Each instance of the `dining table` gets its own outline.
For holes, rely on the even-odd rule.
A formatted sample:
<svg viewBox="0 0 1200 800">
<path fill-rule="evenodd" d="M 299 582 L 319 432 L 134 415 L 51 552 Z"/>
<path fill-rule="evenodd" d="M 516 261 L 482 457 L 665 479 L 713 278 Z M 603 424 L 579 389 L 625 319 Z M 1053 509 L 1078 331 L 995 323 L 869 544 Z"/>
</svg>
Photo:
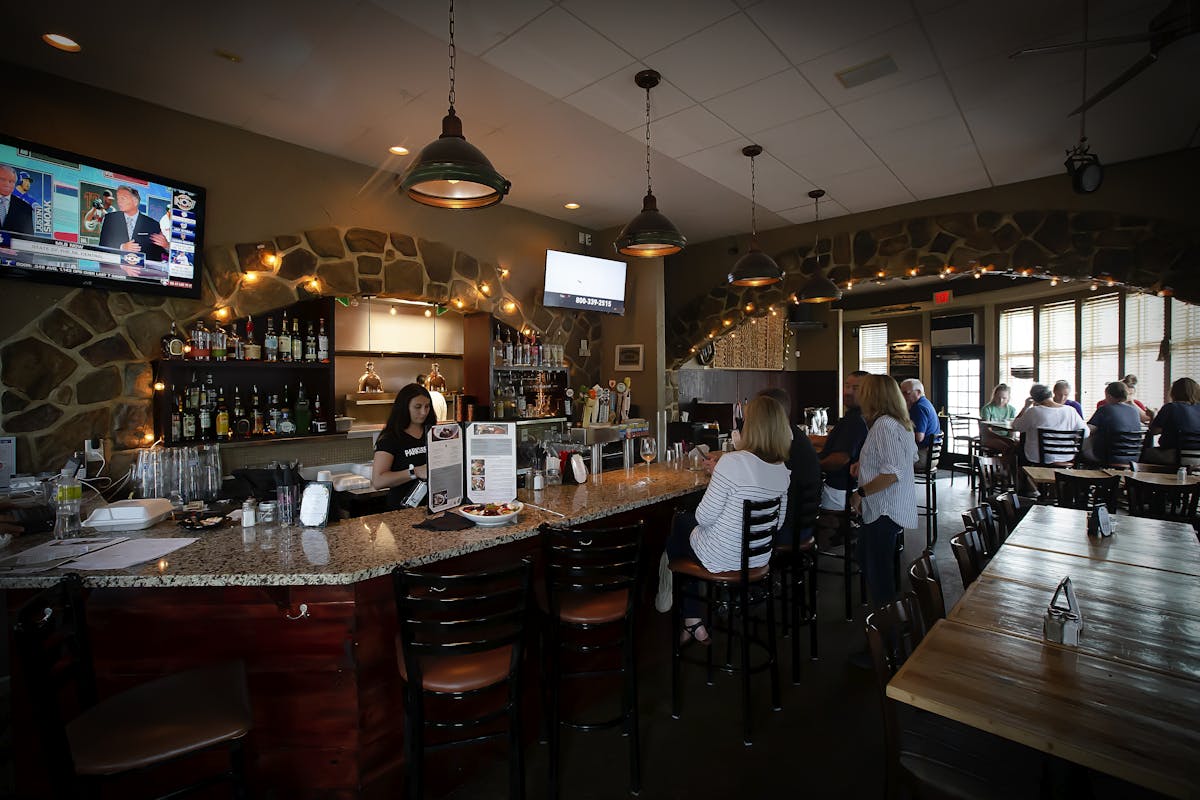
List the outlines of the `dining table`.
<svg viewBox="0 0 1200 800">
<path fill-rule="evenodd" d="M 1137 470 L 1114 468 L 1071 468 L 1027 465 L 1022 468 L 1025 473 L 1034 484 L 1039 486 L 1046 485 L 1053 486 L 1056 482 L 1056 474 L 1060 473 L 1079 478 L 1091 480 L 1102 480 L 1117 476 L 1124 478 L 1134 477 L 1141 482 L 1164 486 L 1191 486 L 1200 484 L 1200 475 L 1187 474 L 1181 481 L 1176 471 L 1154 471 L 1141 468 Z"/>
<path fill-rule="evenodd" d="M 887 697 L 1173 797 L 1200 798 L 1200 725 L 1200 555 L 1200 543 L 1191 524 L 1117 515 L 1115 532 L 1108 538 L 1087 536 L 1087 511 L 1034 505 L 945 619 L 937 622 L 888 684 Z M 1043 638 L 1042 620 L 1061 580 L 1070 576 L 1084 626 L 1077 645 L 1056 644 Z"/>
</svg>

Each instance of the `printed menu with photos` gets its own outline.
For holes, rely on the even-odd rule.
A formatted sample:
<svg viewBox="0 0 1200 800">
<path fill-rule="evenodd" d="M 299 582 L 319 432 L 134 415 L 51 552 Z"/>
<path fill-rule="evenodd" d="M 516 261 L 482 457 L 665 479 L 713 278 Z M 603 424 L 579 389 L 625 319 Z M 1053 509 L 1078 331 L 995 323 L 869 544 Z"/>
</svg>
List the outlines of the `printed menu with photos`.
<svg viewBox="0 0 1200 800">
<path fill-rule="evenodd" d="M 516 425 L 512 423 L 488 422 L 467 422 L 466 453 L 468 486 L 467 495 L 473 503 L 508 503 L 516 498 L 516 477 L 517 469 L 516 446 Z"/>
<path fill-rule="evenodd" d="M 429 495 L 428 500 L 429 510 L 434 513 L 460 505 L 464 496 L 464 464 L 462 431 L 458 423 L 435 424 L 427 434 L 427 461 Z"/>
</svg>

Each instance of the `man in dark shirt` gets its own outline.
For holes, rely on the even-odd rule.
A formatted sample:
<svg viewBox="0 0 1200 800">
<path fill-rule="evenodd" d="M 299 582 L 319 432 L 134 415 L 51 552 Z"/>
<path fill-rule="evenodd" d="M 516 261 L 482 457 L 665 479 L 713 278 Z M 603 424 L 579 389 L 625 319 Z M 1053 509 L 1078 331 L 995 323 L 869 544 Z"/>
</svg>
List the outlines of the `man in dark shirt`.
<svg viewBox="0 0 1200 800">
<path fill-rule="evenodd" d="M 1139 409 L 1128 401 L 1128 391 L 1124 382 L 1116 381 L 1107 385 L 1105 392 L 1105 403 L 1097 409 L 1087 423 L 1090 429 L 1090 435 L 1085 439 L 1082 449 L 1082 456 L 1089 461 L 1104 463 L 1114 463 L 1110 450 L 1113 434 L 1125 432 L 1140 432 L 1141 428 Z"/>
<path fill-rule="evenodd" d="M 918 449 L 928 448 L 933 444 L 936 434 L 941 433 L 941 426 L 932 403 L 925 397 L 923 384 L 919 380 L 909 379 L 901 382 L 901 391 L 909 408 L 910 418 L 913 423 L 914 436 Z"/>
<path fill-rule="evenodd" d="M 792 424 L 792 439 L 788 465 L 791 474 L 786 514 L 777 538 L 782 543 L 804 542 L 812 537 L 818 509 L 821 490 L 821 468 L 816 451 L 806 435 Z M 760 391 L 759 395 L 776 399 L 787 411 L 791 409 L 790 397 L 785 390 L 773 387 Z"/>
<path fill-rule="evenodd" d="M 850 485 L 849 466 L 857 461 L 861 449 L 868 433 L 868 428 L 860 410 L 857 393 L 863 377 L 870 373 L 859 370 L 851 373 L 844 382 L 843 391 L 844 414 L 834 427 L 819 455 L 819 462 L 824 475 L 820 507 L 827 510 L 843 510 L 845 506 L 845 493 Z"/>
</svg>

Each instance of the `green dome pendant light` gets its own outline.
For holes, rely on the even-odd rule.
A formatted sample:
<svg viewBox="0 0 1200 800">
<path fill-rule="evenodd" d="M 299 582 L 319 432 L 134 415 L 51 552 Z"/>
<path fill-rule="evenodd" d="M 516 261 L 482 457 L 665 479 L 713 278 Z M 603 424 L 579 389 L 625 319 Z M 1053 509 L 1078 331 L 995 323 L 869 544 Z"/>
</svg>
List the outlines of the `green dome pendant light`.
<svg viewBox="0 0 1200 800">
<path fill-rule="evenodd" d="M 819 238 L 819 199 L 825 195 L 825 191 L 821 189 L 813 189 L 807 195 L 814 200 L 814 210 L 816 229 L 814 235 L 814 256 L 817 260 L 817 269 L 804 286 L 798 299 L 801 302 L 814 304 L 839 300 L 842 295 L 840 288 L 835 284 L 821 271 L 819 258 L 816 254 L 816 249 Z"/>
<path fill-rule="evenodd" d="M 661 76 L 656 70 L 642 70 L 635 75 L 635 83 L 646 91 L 646 156 L 647 190 L 642 211 L 624 227 L 613 246 L 619 253 L 630 256 L 647 258 L 667 256 L 681 251 L 686 244 L 686 239 L 670 221 L 658 209 L 656 199 L 652 191 L 650 167 L 650 129 L 651 121 L 650 90 L 659 84 Z"/>
<path fill-rule="evenodd" d="M 752 234 L 748 252 L 735 263 L 733 272 L 729 273 L 728 278 L 729 283 L 736 286 L 751 287 L 764 287 L 780 282 L 783 277 L 783 273 L 775 261 L 760 249 L 756 230 L 756 193 L 755 158 L 763 152 L 762 147 L 756 144 L 747 146 L 742 149 L 742 154 L 750 158 L 751 168 L 752 208 Z"/>
<path fill-rule="evenodd" d="M 442 122 L 442 134 L 438 139 L 424 147 L 402 176 L 399 187 L 414 201 L 437 208 L 458 209 L 484 208 L 499 203 L 511 188 L 511 183 L 498 173 L 484 154 L 464 139 L 461 122 L 455 111 L 455 69 L 456 53 L 454 39 L 454 0 L 449 1 L 449 110 Z"/>
</svg>

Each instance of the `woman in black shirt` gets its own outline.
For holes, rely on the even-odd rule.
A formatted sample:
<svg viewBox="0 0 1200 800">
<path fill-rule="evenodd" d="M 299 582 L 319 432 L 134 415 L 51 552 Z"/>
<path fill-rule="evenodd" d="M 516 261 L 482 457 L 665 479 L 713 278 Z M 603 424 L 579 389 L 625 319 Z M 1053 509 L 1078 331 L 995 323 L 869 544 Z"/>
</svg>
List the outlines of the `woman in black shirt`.
<svg viewBox="0 0 1200 800">
<path fill-rule="evenodd" d="M 402 388 L 396 398 L 387 423 L 376 443 L 373 465 L 372 484 L 375 489 L 390 488 L 387 505 L 394 510 L 403 507 L 404 501 L 415 487 L 417 481 L 428 479 L 426 433 L 437 422 L 429 392 L 419 384 L 411 383 Z"/>
</svg>

